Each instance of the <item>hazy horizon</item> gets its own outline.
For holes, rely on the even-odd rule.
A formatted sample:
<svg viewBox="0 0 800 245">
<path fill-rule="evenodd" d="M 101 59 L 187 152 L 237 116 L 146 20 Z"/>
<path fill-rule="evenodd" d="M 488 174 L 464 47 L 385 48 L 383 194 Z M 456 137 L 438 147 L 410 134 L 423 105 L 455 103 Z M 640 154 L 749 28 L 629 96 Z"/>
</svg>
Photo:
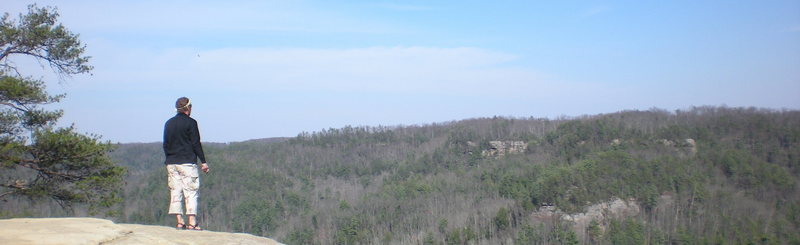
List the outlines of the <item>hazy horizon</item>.
<svg viewBox="0 0 800 245">
<path fill-rule="evenodd" d="M 300 133 L 347 126 L 377 126 L 420 125 L 491 116 L 553 118 L 656 108 L 672 111 L 700 106 L 754 107 L 778 110 L 800 110 L 800 2 L 796 1 L 678 1 L 651 3 L 634 1 L 533 3 L 526 1 L 501 2 L 425 1 L 383 2 L 361 1 L 230 1 L 155 1 L 117 2 L 87 1 L 12 1 L 1 8 L 15 19 L 30 3 L 57 7 L 61 22 L 85 43 L 93 73 L 61 80 L 32 60 L 9 59 L 20 64 L 25 76 L 43 77 L 52 93 L 67 93 L 65 100 L 48 108 L 65 110 L 59 126 L 75 125 L 79 131 L 101 135 L 103 140 L 128 143 L 161 141 L 164 121 L 175 114 L 172 106 L 178 97 L 188 96 L 194 105 L 193 117 L 199 122 L 204 142 L 232 142 L 275 137 L 292 137 Z"/>
</svg>

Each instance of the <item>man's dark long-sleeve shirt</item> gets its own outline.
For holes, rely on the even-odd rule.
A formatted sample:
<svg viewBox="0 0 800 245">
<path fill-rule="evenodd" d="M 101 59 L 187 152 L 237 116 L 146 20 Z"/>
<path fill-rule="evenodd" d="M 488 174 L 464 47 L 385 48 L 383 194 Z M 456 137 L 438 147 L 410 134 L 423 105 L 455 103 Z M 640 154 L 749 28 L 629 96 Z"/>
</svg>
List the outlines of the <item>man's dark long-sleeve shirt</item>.
<svg viewBox="0 0 800 245">
<path fill-rule="evenodd" d="M 201 163 L 205 163 L 206 161 L 200 140 L 200 135 L 196 120 L 183 113 L 179 113 L 170 119 L 165 123 L 163 147 L 166 157 L 165 164 L 175 164 L 192 163 L 197 164 L 197 158 L 199 158 Z"/>
</svg>

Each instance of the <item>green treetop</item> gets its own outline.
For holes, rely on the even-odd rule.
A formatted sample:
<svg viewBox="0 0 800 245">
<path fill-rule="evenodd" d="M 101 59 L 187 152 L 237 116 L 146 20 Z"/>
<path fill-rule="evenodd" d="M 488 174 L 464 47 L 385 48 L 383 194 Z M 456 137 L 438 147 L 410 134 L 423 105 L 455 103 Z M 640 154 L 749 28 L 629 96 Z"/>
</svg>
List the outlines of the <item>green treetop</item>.
<svg viewBox="0 0 800 245">
<path fill-rule="evenodd" d="M 63 113 L 59 110 L 52 111 L 41 108 L 42 105 L 58 103 L 65 95 L 50 95 L 46 90 L 44 81 L 24 76 L 19 70 L 12 58 L 31 57 L 43 64 L 48 64 L 56 74 L 62 77 L 90 72 L 93 67 L 87 64 L 90 57 L 84 55 L 85 45 L 81 44 L 77 34 L 73 34 L 58 22 L 57 8 L 29 5 L 27 14 L 20 14 L 18 20 L 13 20 L 7 12 L 0 21 L 0 169 L 0 197 L 24 196 L 37 200 L 48 197 L 65 207 L 75 203 L 89 203 L 92 210 L 99 207 L 108 207 L 120 201 L 118 195 L 125 170 L 112 162 L 105 154 L 111 150 L 111 144 L 99 142 L 99 136 L 76 133 L 74 127 L 60 128 L 55 125 Z"/>
</svg>

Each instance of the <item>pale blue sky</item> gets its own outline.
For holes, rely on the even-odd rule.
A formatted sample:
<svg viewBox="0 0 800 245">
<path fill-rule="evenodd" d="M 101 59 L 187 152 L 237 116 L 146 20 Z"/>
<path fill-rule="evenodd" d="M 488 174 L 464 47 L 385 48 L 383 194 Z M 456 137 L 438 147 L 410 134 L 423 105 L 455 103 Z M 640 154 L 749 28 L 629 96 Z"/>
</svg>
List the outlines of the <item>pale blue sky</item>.
<svg viewBox="0 0 800 245">
<path fill-rule="evenodd" d="M 74 124 L 80 131 L 98 134 L 113 142 L 160 142 L 164 121 L 174 114 L 172 106 L 179 96 L 191 97 L 204 141 L 227 142 L 270 137 L 294 136 L 301 132 L 347 126 L 384 126 L 423 124 L 490 116 L 541 117 L 576 116 L 656 107 L 671 110 L 707 105 L 751 106 L 775 109 L 800 109 L 800 1 L 788 1 L 334 1 L 3 1 L 0 11 L 17 15 L 31 3 L 58 7 L 63 24 L 82 37 L 95 69 L 92 76 L 76 76 L 59 83 L 50 72 L 29 61 L 19 60 L 28 74 L 46 79 L 53 93 L 67 93 L 67 99 L 52 107 L 66 110 L 61 125 Z"/>
</svg>

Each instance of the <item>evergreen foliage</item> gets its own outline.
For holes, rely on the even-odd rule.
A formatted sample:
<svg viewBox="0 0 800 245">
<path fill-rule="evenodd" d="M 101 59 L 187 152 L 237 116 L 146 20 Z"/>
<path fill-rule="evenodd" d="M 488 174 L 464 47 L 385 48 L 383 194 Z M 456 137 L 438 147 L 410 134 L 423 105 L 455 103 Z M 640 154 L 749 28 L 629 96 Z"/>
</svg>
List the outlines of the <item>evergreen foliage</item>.
<svg viewBox="0 0 800 245">
<path fill-rule="evenodd" d="M 108 208 L 121 201 L 120 194 L 124 169 L 114 164 L 106 154 L 112 148 L 110 144 L 99 141 L 99 136 L 79 134 L 74 128 L 59 128 L 54 125 L 63 113 L 59 110 L 50 111 L 40 106 L 59 102 L 65 95 L 48 95 L 44 81 L 22 76 L 11 58 L 35 58 L 39 63 L 48 64 L 60 77 L 89 72 L 93 68 L 87 64 L 89 57 L 84 55 L 85 46 L 80 43 L 78 36 L 57 23 L 58 14 L 55 8 L 30 5 L 27 14 L 20 14 L 18 20 L 13 20 L 7 12 L 0 21 L 0 166 L 2 170 L 0 174 L 0 197 L 26 197 L 35 202 L 43 197 L 49 197 L 65 208 L 75 203 L 86 203 L 93 212 L 98 208 Z"/>
</svg>

